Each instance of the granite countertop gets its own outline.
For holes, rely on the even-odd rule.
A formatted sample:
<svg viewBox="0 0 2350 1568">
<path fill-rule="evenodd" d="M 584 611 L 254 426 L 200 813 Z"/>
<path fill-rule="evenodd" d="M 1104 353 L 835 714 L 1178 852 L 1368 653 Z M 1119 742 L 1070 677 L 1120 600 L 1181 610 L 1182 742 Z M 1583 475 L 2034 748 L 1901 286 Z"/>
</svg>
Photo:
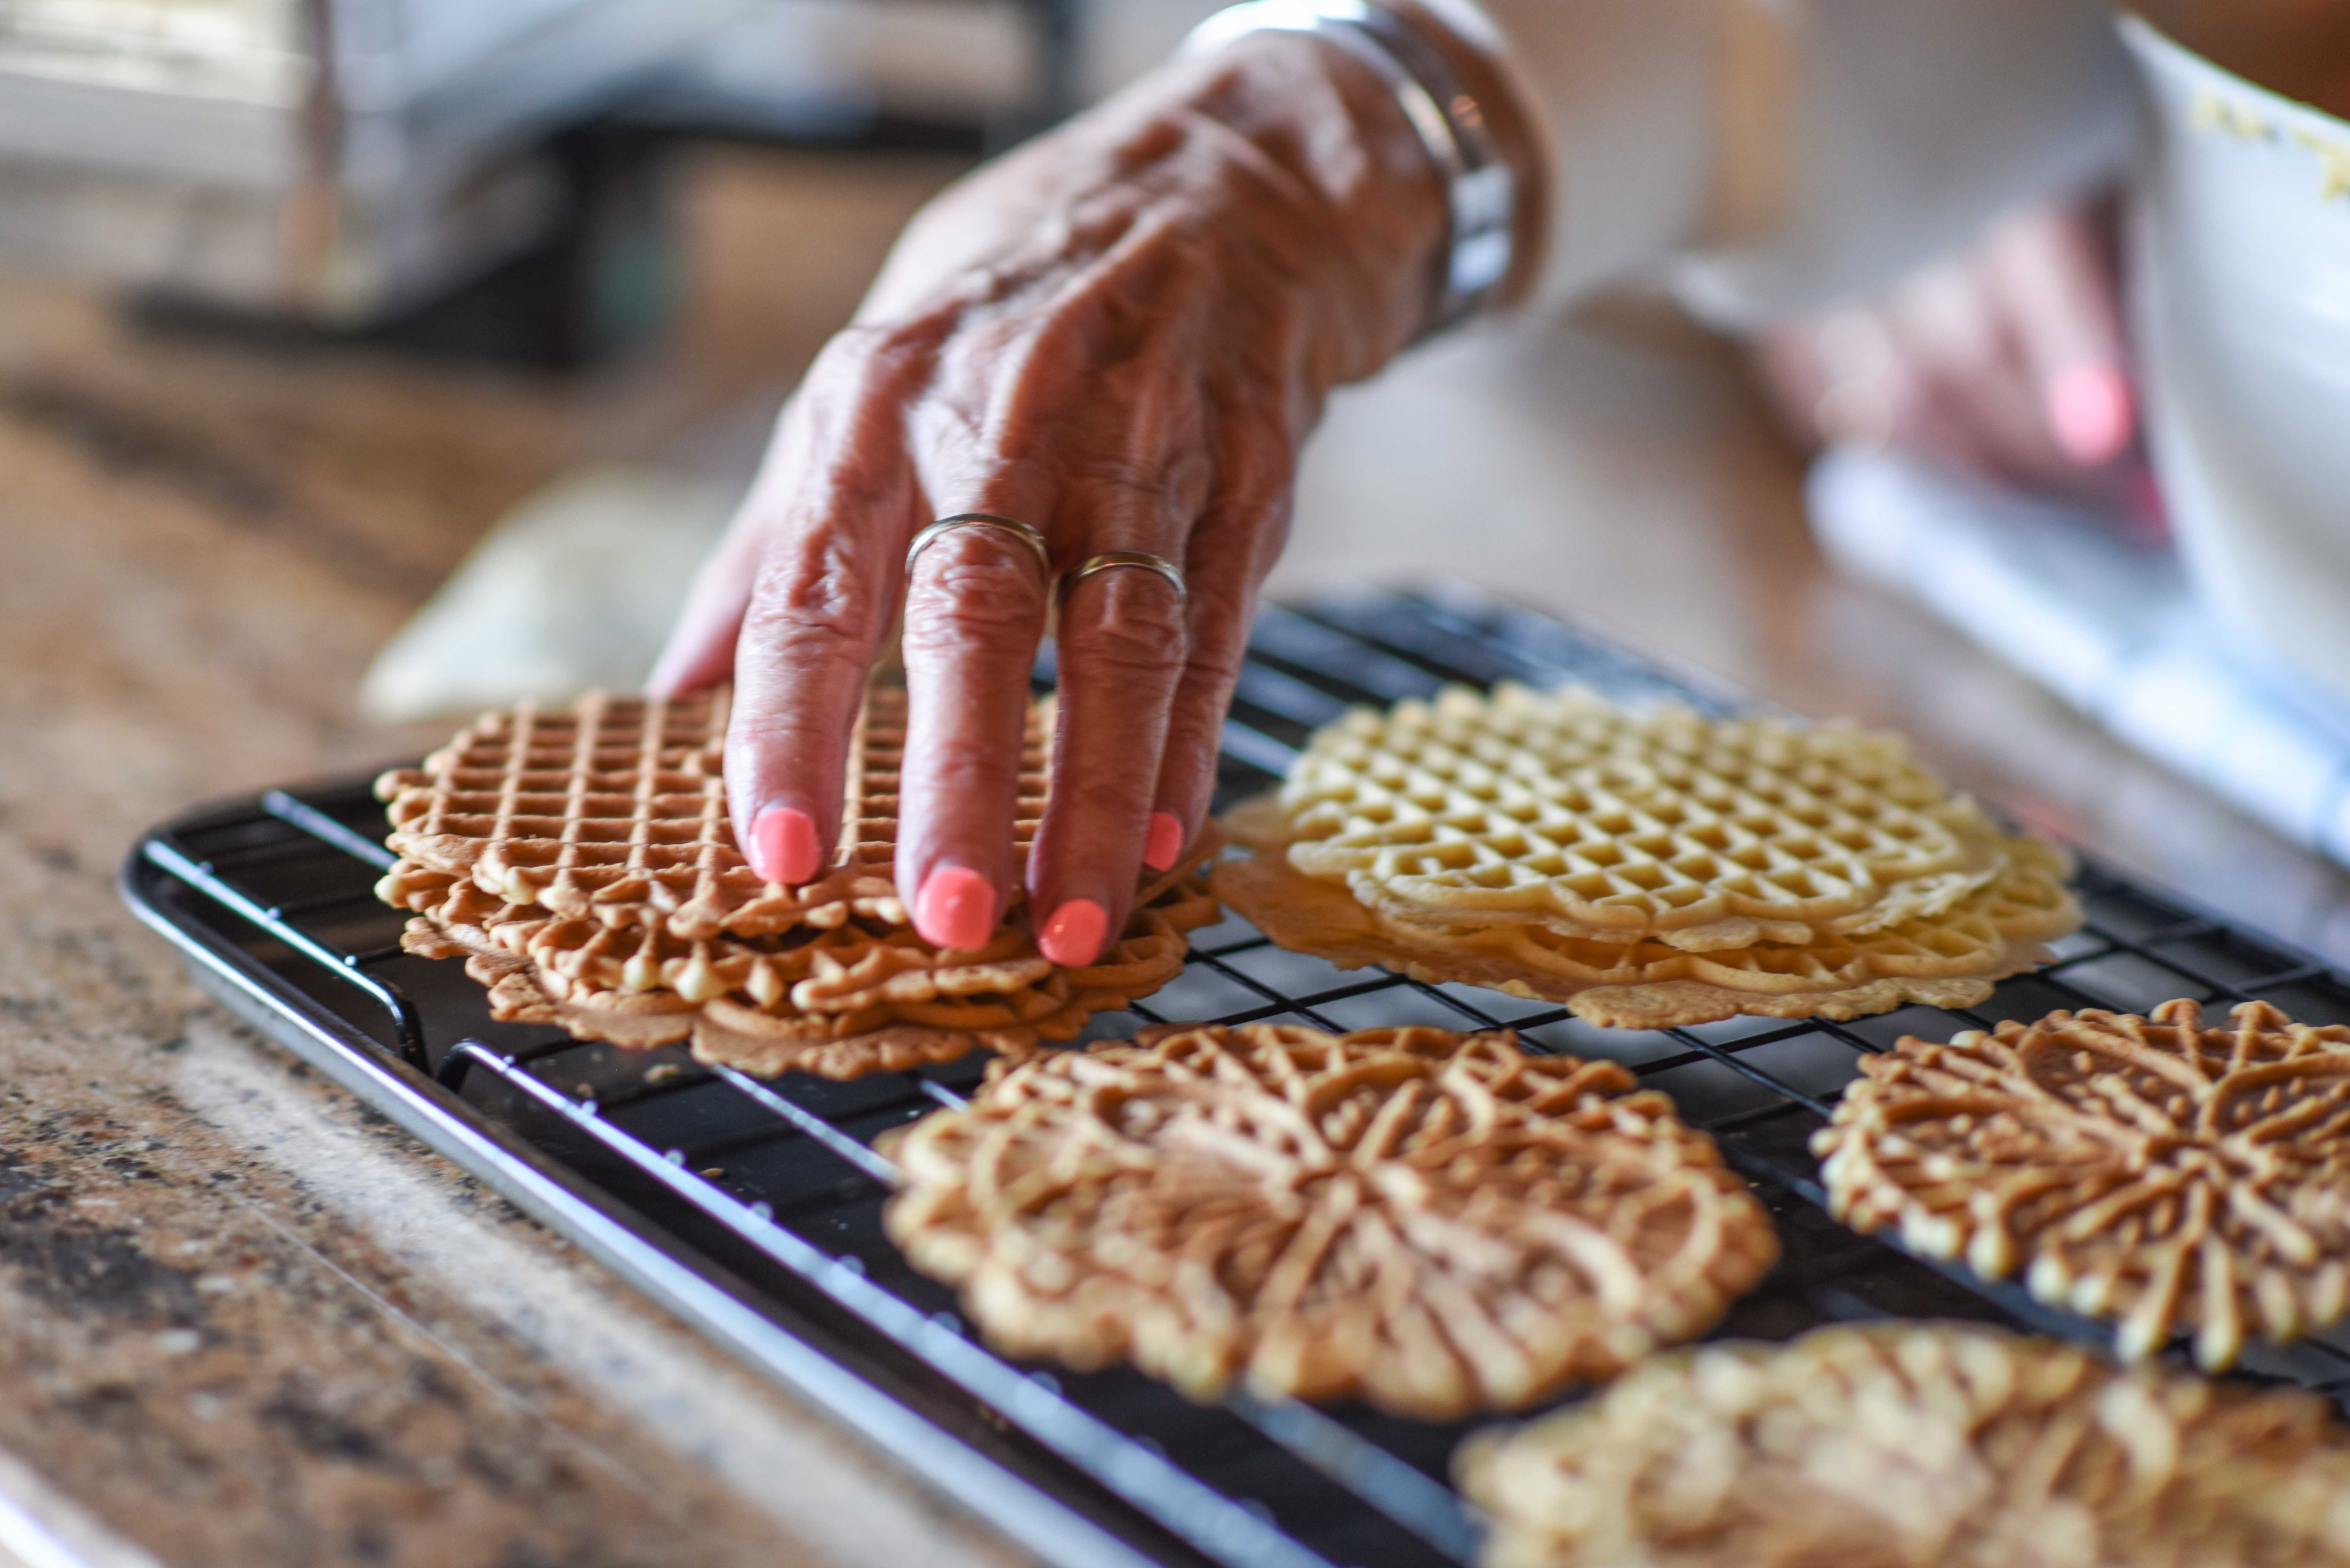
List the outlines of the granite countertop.
<svg viewBox="0 0 2350 1568">
<path fill-rule="evenodd" d="M 199 800 L 416 755 L 431 737 L 361 724 L 350 696 L 367 659 L 501 511 L 583 462 L 660 457 L 733 408 L 768 406 L 853 296 L 894 223 L 942 171 L 731 156 L 699 171 L 687 208 L 697 261 L 685 327 L 659 355 L 567 384 L 454 367 L 139 335 L 75 286 L 0 276 L 0 1568 L 26 1518 L 93 1564 L 612 1568 L 713 1564 L 998 1564 L 1022 1559 L 895 1464 L 745 1373 L 497 1199 L 210 1004 L 114 896 L 114 869 L 140 829 Z M 1422 356 L 1382 388 L 1341 398 L 1314 456 L 1280 589 L 1444 570 L 1607 624 L 1808 711 L 1901 723 L 1956 777 L 2121 859 L 2338 956 L 2350 950 L 2350 881 L 2136 760 L 1913 611 L 1827 580 L 1801 527 L 1798 467 L 1712 346 L 1638 326 L 1467 342 Z"/>
</svg>

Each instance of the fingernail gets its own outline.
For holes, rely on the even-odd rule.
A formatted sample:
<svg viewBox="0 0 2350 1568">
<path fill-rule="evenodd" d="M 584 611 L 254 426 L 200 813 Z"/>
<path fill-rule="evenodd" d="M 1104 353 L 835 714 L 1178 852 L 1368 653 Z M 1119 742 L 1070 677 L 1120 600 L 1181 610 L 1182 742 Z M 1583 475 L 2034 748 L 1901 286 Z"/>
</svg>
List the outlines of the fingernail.
<svg viewBox="0 0 2350 1568">
<path fill-rule="evenodd" d="M 1100 955 L 1107 929 L 1107 912 L 1098 901 L 1080 898 L 1064 902 L 1046 923 L 1039 938 L 1039 948 L 1045 957 L 1057 964 L 1072 967 L 1092 964 Z"/>
<path fill-rule="evenodd" d="M 814 878 L 823 857 L 813 819 L 805 813 L 788 806 L 772 806 L 762 812 L 754 823 L 748 858 L 754 872 L 767 882 L 798 886 Z"/>
<path fill-rule="evenodd" d="M 2099 467 L 2119 456 L 2132 440 L 2136 420 L 2135 399 L 2127 378 L 2116 367 L 2082 364 L 2054 376 L 2045 390 L 2045 413 L 2059 447 L 2072 461 L 2084 467 Z"/>
<path fill-rule="evenodd" d="M 982 875 L 967 867 L 949 865 L 934 869 L 920 889 L 913 917 L 917 931 L 926 940 L 944 949 L 975 949 L 984 945 L 994 929 L 998 914 L 995 890 Z"/>
<path fill-rule="evenodd" d="M 1172 814 L 1161 811 L 1153 814 L 1149 822 L 1144 856 L 1145 864 L 1152 870 L 1165 871 L 1173 867 L 1180 860 L 1185 843 L 1185 836 L 1181 823 Z"/>
</svg>

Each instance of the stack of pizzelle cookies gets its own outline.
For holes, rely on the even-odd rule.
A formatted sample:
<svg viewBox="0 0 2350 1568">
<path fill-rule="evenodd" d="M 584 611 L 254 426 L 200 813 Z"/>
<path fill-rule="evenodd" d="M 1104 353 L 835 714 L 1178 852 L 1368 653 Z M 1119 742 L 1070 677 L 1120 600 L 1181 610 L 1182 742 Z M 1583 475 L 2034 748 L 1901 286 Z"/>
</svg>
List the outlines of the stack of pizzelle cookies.
<svg viewBox="0 0 2350 1568">
<path fill-rule="evenodd" d="M 1066 968 L 1043 957 L 1024 905 L 1015 900 L 987 945 L 942 950 L 915 932 L 894 883 L 898 775 L 906 731 L 903 691 L 874 690 L 854 735 L 841 839 L 827 868 L 801 888 L 768 884 L 749 868 L 733 836 L 721 766 L 731 692 L 723 688 L 669 701 L 594 693 L 565 708 L 524 707 L 485 714 L 417 769 L 389 772 L 376 784 L 393 826 L 387 845 L 400 857 L 377 888 L 386 902 L 414 911 L 402 945 L 424 957 L 464 957 L 501 1020 L 556 1023 L 578 1037 L 641 1049 L 691 1041 L 697 1058 L 768 1075 L 795 1068 L 837 1078 L 958 1057 L 982 1045 L 1014 1056 L 1076 1034 L 1089 1016 L 1151 993 L 1181 971 L 1190 930 L 1219 918 L 1194 869 L 1216 845 L 1203 841 L 1186 864 L 1143 885 L 1128 922 L 1094 965 Z M 1017 832 L 1024 857 L 1044 809 L 1052 709 L 1041 702 L 1029 717 Z"/>
<path fill-rule="evenodd" d="M 1280 944 L 1351 967 L 1379 964 L 1429 981 L 1462 981 L 1562 1002 L 1600 1026 L 1659 1029 L 1744 1015 L 1849 1018 L 1915 1003 L 1960 1008 L 1985 1001 L 1996 981 L 2044 962 L 2043 944 L 2080 926 L 2065 856 L 2040 840 L 2007 836 L 1980 807 L 1925 770 L 1900 739 L 1842 725 L 1800 726 L 1765 716 L 1715 719 L 1668 703 L 1629 711 L 1581 688 L 1544 693 L 1508 684 L 1487 695 L 1459 688 L 1383 712 L 1359 709 L 1314 736 L 1278 794 L 1241 808 L 1226 823 L 1257 855 L 1218 869 L 1215 890 Z"/>
</svg>

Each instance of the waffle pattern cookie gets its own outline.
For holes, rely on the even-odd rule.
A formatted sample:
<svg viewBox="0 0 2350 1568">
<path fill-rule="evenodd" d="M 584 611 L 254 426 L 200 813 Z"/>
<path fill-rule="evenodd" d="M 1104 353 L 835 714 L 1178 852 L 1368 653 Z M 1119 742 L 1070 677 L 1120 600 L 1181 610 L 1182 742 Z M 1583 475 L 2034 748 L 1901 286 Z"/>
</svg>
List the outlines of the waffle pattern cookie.
<svg viewBox="0 0 2350 1568">
<path fill-rule="evenodd" d="M 1380 713 L 1359 710 L 1315 736 L 1279 794 L 1229 819 L 1257 856 L 1219 869 L 1217 891 L 1279 943 L 1352 967 L 1378 963 L 1430 981 L 1460 981 L 1562 1002 L 1600 1025 L 1654 1028 L 1744 1015 L 1848 1018 L 1915 1002 L 1961 1007 L 1987 999 L 1994 981 L 2042 962 L 2045 942 L 2079 926 L 2065 857 L 2045 843 L 2003 836 L 1979 807 L 1925 772 L 1898 740 L 1836 725 L 1805 729 L 1768 719 L 1716 721 L 1674 706 L 1628 712 L 1581 690 L 1542 694 L 1506 685 L 1487 697 L 1461 689 Z"/>
<path fill-rule="evenodd" d="M 1014 1055 L 1075 1035 L 1094 1012 L 1120 1009 L 1172 980 L 1186 960 L 1189 932 L 1220 916 L 1194 868 L 1216 846 L 1210 835 L 1186 866 L 1141 888 L 1130 920 L 1094 965 L 1066 969 L 1042 957 L 1024 906 L 1015 901 L 989 944 L 973 950 L 940 950 L 919 938 L 894 890 L 896 810 L 904 732 L 903 691 L 877 690 L 855 733 L 844 831 L 829 867 L 802 888 L 760 883 L 733 844 L 720 766 L 727 695 L 723 690 L 670 702 L 593 695 L 570 710 L 487 714 L 419 769 L 392 772 L 377 783 L 395 827 L 388 844 L 401 857 L 378 888 L 386 901 L 415 912 L 402 944 L 425 957 L 464 957 L 500 1019 L 556 1024 L 578 1036 L 641 1049 L 691 1041 L 698 1058 L 766 1075 L 796 1068 L 838 1078 L 955 1058 L 981 1045 Z M 1042 703 L 1031 716 L 1017 832 L 1024 852 L 1042 815 L 1051 716 Z"/>
<path fill-rule="evenodd" d="M 1903 1323 L 1825 1328 L 1786 1345 L 1722 1344 L 1657 1359 L 1635 1369 L 1591 1401 L 1514 1431 L 1479 1434 L 1455 1463 L 1464 1491 L 1492 1517 L 1482 1568 L 2338 1568 L 2350 1563 L 2350 1439 L 2321 1397 L 2297 1390 L 2253 1391 L 2167 1371 L 2116 1372 L 2080 1348 L 1971 1325 Z"/>
<path fill-rule="evenodd" d="M 1616 1064 L 1521 1054 L 1511 1036 L 1402 1027 L 1336 1036 L 1299 1026 L 1154 1029 L 1134 1043 L 999 1065 L 968 1107 L 931 1116 L 889 1145 L 907 1180 L 887 1211 L 887 1230 L 916 1267 L 961 1286 L 969 1312 L 1001 1350 L 1090 1368 L 1125 1358 L 1202 1400 L 1234 1384 L 1315 1400 L 1359 1397 L 1392 1412 L 1433 1419 L 1524 1406 L 1572 1383 L 1611 1376 L 1656 1346 L 1701 1334 L 1776 1261 L 1772 1222 L 1708 1139 Z"/>
<path fill-rule="evenodd" d="M 2264 1002 L 2241 1004 L 2227 1025 L 2209 1027 L 2197 1002 L 2176 1000 L 2143 1018 L 2089 1010 L 1960 1034 L 1947 1045 L 1905 1037 L 1892 1052 L 1866 1059 L 1827 1127 L 1814 1137 L 1835 1214 L 1859 1231 L 1896 1230 L 1908 1248 L 1998 1279 L 2019 1272 L 2039 1299 L 2118 1321 L 2117 1351 L 2133 1361 L 2160 1350 L 2177 1330 L 2192 1328 L 2198 1362 L 2214 1371 L 2232 1365 L 2251 1333 L 2281 1342 L 2340 1320 L 2350 1304 L 2350 1028 L 2300 1025 Z"/>
</svg>

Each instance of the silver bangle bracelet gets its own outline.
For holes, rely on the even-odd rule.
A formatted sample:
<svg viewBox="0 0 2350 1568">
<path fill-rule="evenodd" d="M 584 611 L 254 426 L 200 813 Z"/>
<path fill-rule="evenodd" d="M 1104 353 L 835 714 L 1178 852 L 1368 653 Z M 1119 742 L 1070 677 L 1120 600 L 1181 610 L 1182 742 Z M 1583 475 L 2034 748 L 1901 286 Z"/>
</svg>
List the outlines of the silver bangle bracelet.
<svg viewBox="0 0 2350 1568">
<path fill-rule="evenodd" d="M 1381 77 L 1437 168 L 1448 196 L 1450 244 L 1440 257 L 1434 306 L 1421 336 L 1443 329 L 1482 308 L 1506 280 L 1513 261 L 1517 179 L 1490 137 L 1482 108 L 1443 56 L 1395 14 L 1367 0 L 1245 0 L 1211 16 L 1191 34 L 1183 52 L 1197 53 L 1217 48 L 1250 33 L 1271 30 L 1316 34 L 1347 49 Z"/>
</svg>

